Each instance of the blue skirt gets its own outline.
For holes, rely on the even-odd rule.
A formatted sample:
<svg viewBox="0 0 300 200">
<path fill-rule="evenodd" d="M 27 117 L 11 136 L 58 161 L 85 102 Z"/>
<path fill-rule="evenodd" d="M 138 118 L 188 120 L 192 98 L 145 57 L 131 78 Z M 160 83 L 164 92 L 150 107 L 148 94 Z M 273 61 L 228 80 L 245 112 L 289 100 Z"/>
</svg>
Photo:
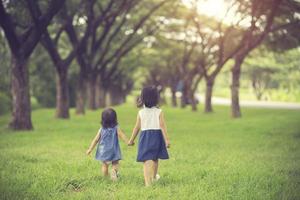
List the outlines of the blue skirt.
<svg viewBox="0 0 300 200">
<path fill-rule="evenodd" d="M 147 160 L 149 160 L 168 159 L 169 157 L 161 130 L 144 130 L 143 132 L 142 130 L 139 139 L 137 162 L 143 162 Z"/>
</svg>

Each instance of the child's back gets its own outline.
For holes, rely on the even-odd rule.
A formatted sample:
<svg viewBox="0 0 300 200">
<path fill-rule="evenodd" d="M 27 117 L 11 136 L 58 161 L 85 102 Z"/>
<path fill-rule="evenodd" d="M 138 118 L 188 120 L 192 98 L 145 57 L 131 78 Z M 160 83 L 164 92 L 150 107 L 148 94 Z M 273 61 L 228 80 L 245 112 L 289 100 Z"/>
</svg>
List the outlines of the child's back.
<svg viewBox="0 0 300 200">
<path fill-rule="evenodd" d="M 120 160 L 121 158 L 121 154 L 118 137 L 117 130 L 117 126 L 116 126 L 112 128 L 101 128 L 101 135 L 98 147 L 97 148 L 95 159 L 102 161 L 113 161 Z"/>
<path fill-rule="evenodd" d="M 133 130 L 132 135 L 128 143 L 129 145 L 133 145 L 136 137 L 139 131 L 141 130 L 141 133 L 139 139 L 137 161 L 144 163 L 144 173 L 145 185 L 148 186 L 152 183 L 153 180 L 158 180 L 159 176 L 157 172 L 158 172 L 158 159 L 168 159 L 169 157 L 166 147 L 170 147 L 170 144 L 167 133 L 164 117 L 162 111 L 157 107 L 159 100 L 159 96 L 158 92 L 155 87 L 144 87 L 141 93 L 140 101 L 144 106 L 144 108 L 140 110 L 137 116 L 136 124 Z"/>
<path fill-rule="evenodd" d="M 119 143 L 118 136 L 120 137 L 127 143 L 127 139 L 125 135 L 118 127 L 117 116 L 116 112 L 113 109 L 109 108 L 102 112 L 101 122 L 102 128 L 100 128 L 87 151 L 88 156 L 97 144 L 98 144 L 96 153 L 95 158 L 102 162 L 102 171 L 104 176 L 108 176 L 108 170 L 109 164 L 112 164 L 112 171 L 111 176 L 112 180 L 116 180 L 118 176 L 118 168 L 119 160 L 121 160 L 121 152 Z"/>
<path fill-rule="evenodd" d="M 149 108 L 145 107 L 139 111 L 139 116 L 141 120 L 141 130 L 152 130 L 150 129 L 156 130 L 160 130 L 159 118 L 161 111 L 162 110 L 156 107 Z"/>
<path fill-rule="evenodd" d="M 160 120 L 159 120 L 161 112 L 161 109 L 160 109 L 156 107 L 147 108 L 149 107 L 145 107 L 139 111 L 139 116 L 141 123 L 141 134 L 139 140 L 138 152 L 137 161 L 139 162 L 143 162 L 147 160 L 149 160 L 168 159 L 169 157 L 166 148 L 165 143 L 160 125 Z"/>
</svg>

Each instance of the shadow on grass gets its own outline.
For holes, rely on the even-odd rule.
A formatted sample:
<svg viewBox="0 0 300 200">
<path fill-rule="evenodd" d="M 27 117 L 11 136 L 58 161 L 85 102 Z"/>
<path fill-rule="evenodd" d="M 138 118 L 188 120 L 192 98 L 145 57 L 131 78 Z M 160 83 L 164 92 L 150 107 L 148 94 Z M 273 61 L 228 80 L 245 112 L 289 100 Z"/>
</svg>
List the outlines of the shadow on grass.
<svg viewBox="0 0 300 200">
<path fill-rule="evenodd" d="M 101 182 L 105 182 L 105 184 L 108 183 L 108 179 L 104 177 L 100 176 L 92 176 L 94 177 L 86 178 L 69 178 L 64 180 L 61 185 L 58 186 L 56 190 L 57 191 L 60 193 L 70 192 L 80 192 L 84 190 L 88 186 L 100 181 Z"/>
<path fill-rule="evenodd" d="M 75 192 L 82 192 L 86 189 L 90 187 L 94 187 L 96 185 L 105 185 L 105 188 L 109 189 L 110 188 L 117 185 L 126 183 L 126 179 L 125 181 L 122 177 L 117 181 L 115 181 L 115 182 L 110 179 L 110 177 L 104 177 L 100 175 L 96 175 L 98 176 L 94 176 L 87 178 L 68 178 L 61 182 L 63 183 L 59 185 L 56 190 L 57 191 L 60 193 Z"/>
</svg>

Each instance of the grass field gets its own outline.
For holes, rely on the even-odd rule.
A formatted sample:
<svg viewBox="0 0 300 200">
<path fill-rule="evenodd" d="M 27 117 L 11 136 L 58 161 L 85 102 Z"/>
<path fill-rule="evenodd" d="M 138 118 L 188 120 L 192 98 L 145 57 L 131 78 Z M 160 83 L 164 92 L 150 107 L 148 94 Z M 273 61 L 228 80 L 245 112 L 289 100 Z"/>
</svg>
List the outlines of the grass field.
<svg viewBox="0 0 300 200">
<path fill-rule="evenodd" d="M 6 127 L 8 116 L 0 117 L 0 199 L 99 199 L 173 199 L 236 199 L 243 200 L 264 199 L 284 199 L 295 200 L 300 199 L 300 112 L 287 110 L 255 109 L 243 109 L 244 118 L 236 120 L 229 118 L 229 107 L 216 107 L 214 114 L 193 113 L 187 110 L 163 108 L 166 116 L 169 133 L 171 140 L 170 159 L 161 163 L 159 171 L 161 179 L 151 187 L 147 188 L 143 187 L 142 164 L 135 162 L 137 146 L 129 147 L 121 143 L 123 158 L 120 169 L 121 177 L 119 181 L 115 183 L 101 177 L 100 172 L 100 164 L 92 156 L 88 157 L 84 154 L 87 148 L 99 127 L 100 110 L 87 112 L 86 116 L 75 116 L 73 110 L 71 120 L 62 120 L 54 119 L 54 110 L 48 109 L 40 109 L 33 112 L 33 119 L 35 130 L 31 132 L 10 132 Z M 120 126 L 129 137 L 135 121 L 137 109 L 130 105 L 124 105 L 116 108 L 119 118 Z"/>
</svg>

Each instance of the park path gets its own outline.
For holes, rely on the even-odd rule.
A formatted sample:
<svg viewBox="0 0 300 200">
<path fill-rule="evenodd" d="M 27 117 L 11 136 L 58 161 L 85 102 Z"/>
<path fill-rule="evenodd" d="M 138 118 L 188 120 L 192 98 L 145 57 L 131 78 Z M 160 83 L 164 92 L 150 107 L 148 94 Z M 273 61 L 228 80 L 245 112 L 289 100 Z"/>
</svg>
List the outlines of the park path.
<svg viewBox="0 0 300 200">
<path fill-rule="evenodd" d="M 261 101 L 255 101 L 245 100 L 241 100 L 240 103 L 241 107 L 254 107 L 263 108 L 282 109 L 287 109 L 296 110 L 300 110 L 300 103 L 279 102 Z M 212 104 L 219 105 L 228 105 L 228 107 L 231 103 L 231 100 L 226 98 L 214 97 L 212 99 Z M 200 102 L 204 102 L 204 97 L 202 96 L 200 96 Z"/>
</svg>

